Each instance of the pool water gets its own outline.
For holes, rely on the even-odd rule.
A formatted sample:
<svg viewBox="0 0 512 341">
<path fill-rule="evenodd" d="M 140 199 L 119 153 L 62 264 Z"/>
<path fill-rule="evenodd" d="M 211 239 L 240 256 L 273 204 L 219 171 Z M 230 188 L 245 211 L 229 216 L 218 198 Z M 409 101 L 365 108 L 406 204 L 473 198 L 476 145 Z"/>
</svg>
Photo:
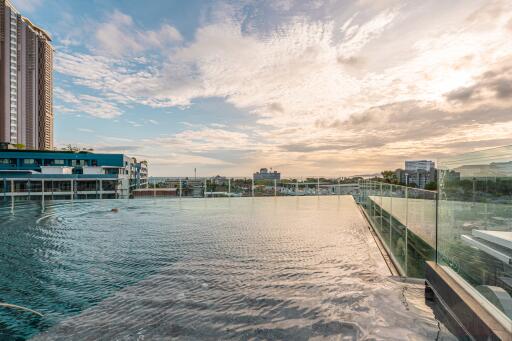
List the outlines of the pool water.
<svg viewBox="0 0 512 341">
<path fill-rule="evenodd" d="M 103 200 L 47 203 L 43 213 L 40 203 L 17 203 L 13 215 L 8 206 L 0 207 L 0 302 L 23 306 L 42 313 L 43 318 L 31 312 L 0 306 L 0 339 L 72 340 L 235 339 L 282 339 L 295 340 L 318 339 L 351 340 L 366 339 L 411 340 L 454 339 L 425 304 L 423 285 L 403 283 L 392 278 L 352 197 L 348 196 L 243 198 L 144 200 Z"/>
</svg>

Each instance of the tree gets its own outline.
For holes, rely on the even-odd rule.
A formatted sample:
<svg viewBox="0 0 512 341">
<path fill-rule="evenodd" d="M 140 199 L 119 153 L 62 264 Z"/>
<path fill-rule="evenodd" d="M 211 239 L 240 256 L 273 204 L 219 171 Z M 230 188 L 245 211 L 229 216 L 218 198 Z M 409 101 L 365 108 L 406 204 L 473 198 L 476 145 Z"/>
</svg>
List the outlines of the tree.
<svg viewBox="0 0 512 341">
<path fill-rule="evenodd" d="M 382 178 L 383 176 L 383 181 L 388 183 L 397 184 L 398 182 L 395 172 L 394 172 L 390 170 L 386 170 L 381 172 Z"/>
<path fill-rule="evenodd" d="M 20 150 L 25 149 L 25 145 L 20 143 L 16 144 L 14 144 L 14 146 L 15 148 Z"/>
<path fill-rule="evenodd" d="M 431 190 L 433 191 L 437 190 L 437 182 L 435 181 L 430 181 L 432 182 L 428 182 L 425 186 L 426 191 L 427 190 Z"/>
</svg>

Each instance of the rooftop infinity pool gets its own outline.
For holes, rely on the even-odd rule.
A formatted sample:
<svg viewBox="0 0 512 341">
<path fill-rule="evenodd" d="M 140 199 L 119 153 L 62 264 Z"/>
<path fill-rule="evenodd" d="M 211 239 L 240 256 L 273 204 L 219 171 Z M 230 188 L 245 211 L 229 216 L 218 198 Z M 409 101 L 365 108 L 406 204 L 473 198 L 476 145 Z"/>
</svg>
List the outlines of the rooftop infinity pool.
<svg viewBox="0 0 512 341">
<path fill-rule="evenodd" d="M 0 302 L 26 307 L 42 314 L 0 305 L 0 339 L 70 340 L 110 340 L 285 339 L 290 340 L 321 339 L 350 340 L 367 339 L 411 340 L 453 339 L 424 302 L 424 287 L 420 284 L 406 284 L 392 278 L 356 205 L 350 196 L 326 196 L 322 197 L 296 197 L 142 200 L 103 200 L 47 203 L 43 213 L 39 202 L 17 203 L 13 214 L 8 206 L 0 206 Z"/>
</svg>

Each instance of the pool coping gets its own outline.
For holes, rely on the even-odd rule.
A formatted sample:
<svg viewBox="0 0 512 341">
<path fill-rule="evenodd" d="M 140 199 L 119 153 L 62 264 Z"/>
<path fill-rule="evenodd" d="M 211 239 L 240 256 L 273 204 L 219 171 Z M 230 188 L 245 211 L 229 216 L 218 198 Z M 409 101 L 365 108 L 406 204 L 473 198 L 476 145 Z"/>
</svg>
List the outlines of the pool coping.
<svg viewBox="0 0 512 341">
<path fill-rule="evenodd" d="M 468 334 L 477 339 L 512 341 L 512 336 L 500 322 L 491 314 L 462 286 L 455 280 L 439 265 L 432 261 L 426 261 L 426 279 L 428 287 L 432 290 L 445 309 L 460 325 Z"/>
</svg>

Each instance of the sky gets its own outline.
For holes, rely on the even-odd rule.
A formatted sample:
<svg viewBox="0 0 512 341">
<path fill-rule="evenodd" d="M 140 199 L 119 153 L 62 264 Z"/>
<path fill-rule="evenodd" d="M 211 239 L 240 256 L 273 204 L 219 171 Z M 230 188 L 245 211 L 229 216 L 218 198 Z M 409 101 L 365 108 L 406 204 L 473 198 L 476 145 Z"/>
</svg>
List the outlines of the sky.
<svg viewBox="0 0 512 341">
<path fill-rule="evenodd" d="M 345 176 L 376 173 L 382 170 L 402 167 L 405 159 L 435 159 L 484 148 L 512 144 L 512 1 L 452 0 L 448 1 L 338 0 L 201 1 L 197 0 L 111 0 L 13 0 L 19 11 L 51 34 L 55 50 L 54 69 L 55 144 L 59 147 L 70 144 L 103 152 L 120 152 L 148 161 L 151 176 L 192 176 L 196 167 L 198 176 L 224 175 L 249 176 L 261 167 L 274 168 L 285 176 Z"/>
</svg>

